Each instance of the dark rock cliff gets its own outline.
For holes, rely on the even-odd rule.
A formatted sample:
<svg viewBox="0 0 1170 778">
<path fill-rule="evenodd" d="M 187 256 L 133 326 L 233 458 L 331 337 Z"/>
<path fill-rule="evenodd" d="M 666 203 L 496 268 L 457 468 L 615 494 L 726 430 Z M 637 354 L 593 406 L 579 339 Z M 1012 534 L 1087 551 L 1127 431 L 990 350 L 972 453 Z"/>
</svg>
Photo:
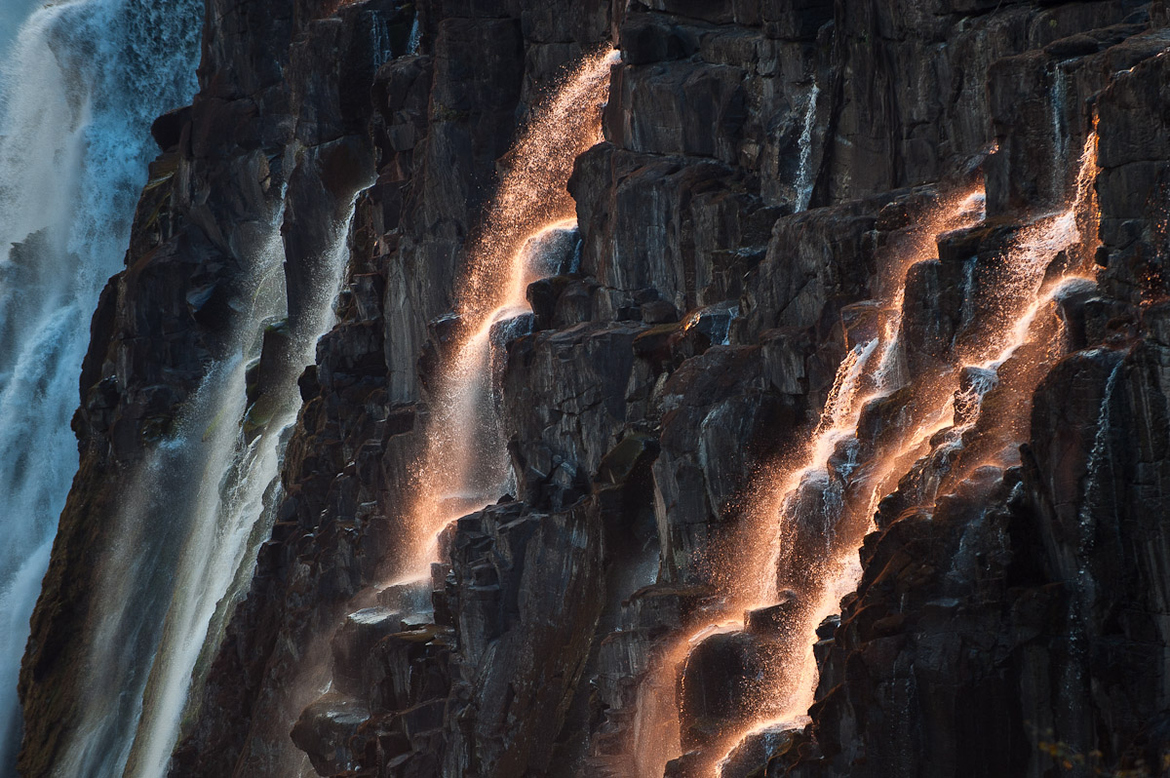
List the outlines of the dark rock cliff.
<svg viewBox="0 0 1170 778">
<path fill-rule="evenodd" d="M 1061 302 L 1066 348 L 1041 364 L 1025 390 L 987 394 L 985 408 L 1024 407 L 1023 422 L 1001 423 L 988 411 L 973 434 L 1020 451 L 1018 465 L 998 469 L 932 455 L 906 464 L 862 545 L 859 587 L 818 631 L 819 687 L 808 727 L 768 742 L 725 772 L 746 776 L 1018 776 L 1162 774 L 1170 748 L 1170 244 L 1166 228 L 1170 197 L 1170 17 L 1163 3 L 978 0 L 496 0 L 235 0 L 208 0 L 198 98 L 155 126 L 163 150 L 140 203 L 126 269 L 111 281 L 95 319 L 75 425 L 83 455 L 36 614 L 21 681 L 26 723 L 21 773 L 49 775 L 76 723 L 84 637 L 124 475 L 172 422 L 224 344 L 256 226 L 281 221 L 293 322 L 330 232 L 356 198 L 338 319 L 298 383 L 304 403 L 284 456 L 281 499 L 249 584 L 197 691 L 169 771 L 175 776 L 291 776 L 310 768 L 331 776 L 637 776 L 639 686 L 669 642 L 704 619 L 717 593 L 712 549 L 740 522 L 760 468 L 807 440 L 892 247 L 940 195 L 980 177 L 986 184 L 987 224 L 945 236 L 934 255 L 910 272 L 904 306 L 908 375 L 929 377 L 977 335 L 970 297 L 1011 236 L 1063 202 L 1089 131 L 1097 128 L 1098 288 Z M 508 343 L 501 396 L 516 493 L 453 524 L 424 607 L 406 585 L 373 590 L 392 566 L 429 417 L 428 361 L 442 348 L 434 321 L 451 310 L 464 252 L 518 128 L 573 60 L 612 43 L 622 49 L 604 115 L 605 140 L 580 157 L 568 186 L 578 205 L 580 268 L 531 285 L 534 329 Z M 737 684 L 734 649 L 709 649 L 685 698 L 683 749 L 703 748 L 709 719 L 736 720 L 719 695 Z M 896 397 L 866 416 L 872 448 L 899 411 Z M 417 18 L 419 50 L 404 53 Z M 692 775 L 683 757 L 669 774 Z"/>
</svg>

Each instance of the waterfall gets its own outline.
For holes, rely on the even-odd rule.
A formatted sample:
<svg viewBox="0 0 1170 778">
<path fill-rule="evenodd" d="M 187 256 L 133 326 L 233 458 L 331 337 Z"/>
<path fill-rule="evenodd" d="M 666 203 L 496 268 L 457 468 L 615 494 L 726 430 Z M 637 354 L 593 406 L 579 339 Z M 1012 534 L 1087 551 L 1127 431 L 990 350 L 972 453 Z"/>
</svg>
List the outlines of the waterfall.
<svg viewBox="0 0 1170 778">
<path fill-rule="evenodd" d="M 87 655 L 90 683 L 84 690 L 77 733 L 69 741 L 57 775 L 162 775 L 162 764 L 150 773 L 140 756 L 131 764 L 131 751 L 146 748 L 149 758 L 173 707 L 173 694 L 185 694 L 193 663 L 180 667 L 186 645 L 170 648 L 177 641 L 195 641 L 195 651 L 203 644 L 192 621 L 206 597 L 214 604 L 225 591 L 193 570 L 201 565 L 218 567 L 219 545 L 232 543 L 233 527 L 224 527 L 227 536 L 200 548 L 208 527 L 215 531 L 217 493 L 229 467 L 238 467 L 238 422 L 245 410 L 244 369 L 253 351 L 257 324 L 280 312 L 270 305 L 272 294 L 259 294 L 259 305 L 235 323 L 231 355 L 213 366 L 186 405 L 174 434 L 154 447 L 127 485 L 113 528 L 114 546 L 103 551 L 96 587 L 103 593 Z M 278 220 L 263 241 L 245 253 L 258 276 L 281 265 Z M 165 529 L 153 525 L 154 516 L 168 516 Z"/>
<path fill-rule="evenodd" d="M 713 776 L 741 776 L 746 764 L 757 764 L 767 750 L 767 740 L 799 719 L 813 702 L 818 670 L 811 649 L 817 624 L 837 611 L 841 596 L 854 589 L 860 573 L 855 552 L 881 498 L 893 492 L 924 455 L 947 464 L 918 498 L 925 505 L 984 465 L 1009 466 L 1017 457 L 1021 431 L 1026 432 L 1029 398 L 1043 375 L 1061 354 L 1052 343 L 1056 315 L 1053 304 L 1067 291 L 1092 285 L 1091 249 L 1096 231 L 1085 226 L 1098 218 L 1092 184 L 1096 168 L 1096 135 L 1089 133 L 1068 210 L 1036 221 L 1018 233 L 988 292 L 987 321 L 981 336 L 958 353 L 956 377 L 924 378 L 913 388 L 918 410 L 893 441 L 878 444 L 866 467 L 860 469 L 843 446 L 812 456 L 802 475 L 784 472 L 777 479 L 780 496 L 764 497 L 755 510 L 765 515 L 779 511 L 785 525 L 767 538 L 791 548 L 777 563 L 781 587 L 790 586 L 803 599 L 777 654 L 780 668 L 753 680 L 759 700 L 747 726 L 715 743 L 724 756 L 710 761 Z M 839 429 L 840 396 L 831 394 L 810 450 L 817 451 L 822 431 Z M 895 388 L 880 366 L 874 392 L 863 404 L 884 398 Z M 992 392 L 1005 394 L 996 413 L 983 414 L 983 396 Z M 843 362 L 837 379 L 856 370 L 854 351 Z M 836 498 L 844 487 L 840 482 L 861 487 L 843 504 Z M 1007 375 L 1000 375 L 999 367 L 1013 358 L 1020 364 Z M 949 220 L 956 227 L 964 221 L 961 204 Z M 882 328 L 900 338 L 900 322 Z M 820 460 L 830 476 L 808 469 Z M 864 474 L 864 481 L 849 481 L 854 472 Z M 938 222 L 925 232 L 939 235 Z M 1034 350 L 1016 358 L 1023 347 Z M 756 588 L 772 585 L 767 579 Z"/>
<path fill-rule="evenodd" d="M 1119 358 L 1109 374 L 1104 387 L 1098 413 L 1098 425 L 1089 459 L 1088 469 L 1080 519 L 1084 529 L 1089 521 L 1089 504 L 1102 495 L 1102 469 L 1105 465 L 1112 467 L 1114 461 L 1107 455 L 1112 444 L 1114 405 L 1113 401 L 1118 379 L 1126 362 L 1123 358 Z M 1091 531 L 1086 528 L 1082 540 L 1082 549 L 1088 551 L 1091 547 Z"/>
<path fill-rule="evenodd" d="M 1088 461 L 1083 496 L 1078 515 L 1080 533 L 1078 583 L 1089 601 L 1094 601 L 1096 593 L 1096 583 L 1087 566 L 1087 560 L 1095 545 L 1096 525 L 1092 509 L 1110 496 L 1106 487 L 1109 479 L 1114 477 L 1113 468 L 1115 463 L 1110 450 L 1113 445 L 1114 400 L 1118 379 L 1124 369 L 1126 360 L 1123 355 L 1117 355 L 1115 364 L 1109 373 L 1104 386 L 1098 412 L 1097 428 Z"/>
<path fill-rule="evenodd" d="M 547 258 L 549 251 L 571 257 L 575 247 L 575 204 L 565 188 L 577 157 L 601 139 L 601 107 L 607 98 L 610 68 L 617 53 L 606 51 L 585 59 L 544 106 L 540 106 L 509 154 L 513 166 L 503 179 L 467 251 L 467 269 L 459 288 L 454 323 L 459 334 L 447 353 L 432 404 L 436 414 L 428 429 L 426 448 L 415 469 L 414 501 L 407 518 L 409 551 L 397 575 L 406 581 L 423 579 L 438 551 L 438 537 L 449 522 L 499 498 L 511 475 L 504 436 L 499 420 L 492 364 L 493 331 L 510 319 L 530 310 L 526 298 L 527 284 L 552 271 Z"/>
<path fill-rule="evenodd" d="M 253 303 L 233 322 L 233 342 L 228 356 L 213 366 L 187 405 L 173 435 L 154 449 L 131 485 L 115 531 L 119 541 L 103 561 L 100 583 L 107 609 L 101 613 L 88 657 L 96 680 L 87 691 L 78 735 L 70 744 L 61 775 L 123 775 L 136 778 L 155 778 L 165 773 L 191 690 L 197 690 L 233 607 L 250 580 L 258 545 L 275 515 L 284 445 L 302 404 L 296 378 L 314 360 L 316 342 L 334 323 L 333 306 L 348 263 L 348 237 L 353 210 L 351 203 L 348 218 L 335 226 L 331 248 L 316 263 L 313 294 L 300 319 L 287 322 L 280 227 L 282 208 L 271 223 L 266 237 L 244 253 L 250 276 L 240 297 Z M 249 369 L 260 357 L 275 362 L 278 376 L 253 405 L 248 400 Z M 168 515 L 170 531 L 151 531 L 150 516 Z"/>
<path fill-rule="evenodd" d="M 1065 184 L 1064 176 L 1066 169 L 1065 159 L 1067 154 L 1068 134 L 1065 117 L 1068 92 L 1068 73 L 1062 66 L 1063 62 L 1057 61 L 1052 64 L 1052 102 L 1050 106 L 1053 144 L 1052 187 L 1053 194 L 1061 192 Z"/>
<path fill-rule="evenodd" d="M 915 263 L 934 256 L 938 235 L 981 220 L 981 191 L 950 197 L 920 220 L 920 227 L 894 247 L 880 282 L 882 320 L 879 336 L 854 345 L 842 360 L 818 422 L 803 452 L 765 469 L 751 497 L 754 502 L 746 522 L 715 554 L 729 554 L 719 586 L 725 602 L 718 615 L 724 619 L 712 633 L 712 625 L 701 625 L 669 646 L 643 682 L 633 736 L 639 778 L 662 778 L 667 761 L 680 755 L 680 703 L 668 704 L 693 652 L 711 635 L 745 631 L 750 617 L 796 595 L 797 608 L 781 639 L 771 639 L 771 658 L 751 681 L 753 708 L 744 726 L 734 726 L 704 746 L 695 774 L 721 775 L 724 763 L 734 761 L 745 741 L 772 738 L 777 730 L 791 727 L 803 717 L 812 701 L 817 671 L 809 635 L 824 617 L 835 611 L 841 596 L 851 590 L 858 575 L 855 550 L 872 517 L 845 498 L 845 487 L 859 468 L 857 431 L 864 408 L 901 387 L 904 378 L 898 366 L 902 331 L 902 308 L 908 271 Z M 921 413 L 903 434 L 900 449 L 864 471 L 868 484 L 883 484 L 898 465 L 916 454 L 935 431 L 949 424 L 946 390 L 929 387 L 924 407 L 941 406 Z"/>
<path fill-rule="evenodd" d="M 408 40 L 407 49 L 408 54 L 414 55 L 419 53 L 421 41 L 421 35 L 419 19 L 417 12 L 416 12 L 411 28 Z"/>
<path fill-rule="evenodd" d="M 194 90 L 202 7 L 200 0 L 76 0 L 36 9 L 20 27 L 17 22 L 35 5 L 27 0 L 6 0 L 0 14 L 0 300 L 0 414 L 7 422 L 0 435 L 0 522 L 6 542 L 0 553 L 0 611 L 8 627 L 0 643 L 0 770 L 14 762 L 19 726 L 16 679 L 29 628 L 28 623 L 48 561 L 56 524 L 78 464 L 76 442 L 68 423 L 78 403 L 77 378 L 89 339 L 89 322 L 104 282 L 121 268 L 137 197 L 146 179 L 146 164 L 157 152 L 148 130 L 156 115 L 189 102 Z"/>
<path fill-rule="evenodd" d="M 805 211 L 809 207 L 816 181 L 815 172 L 812 166 L 812 150 L 819 88 L 814 78 L 807 100 L 804 120 L 801 134 L 799 140 L 799 165 L 796 185 L 797 195 L 795 211 Z"/>
<path fill-rule="evenodd" d="M 274 326 L 287 329 L 288 347 L 288 368 L 282 371 L 282 380 L 268 390 L 266 408 L 245 408 L 240 401 L 246 394 L 246 366 L 241 358 L 224 365 L 230 375 L 222 401 L 206 403 L 240 422 L 230 425 L 230 433 L 216 433 L 207 461 L 211 464 L 199 486 L 191 528 L 180 557 L 175 592 L 146 693 L 152 713 L 140 726 L 128 776 L 162 776 L 177 735 L 189 688 L 201 688 L 196 660 L 205 668 L 219 642 L 232 604 L 249 584 L 260 536 L 267 536 L 278 503 L 279 475 L 287 436 L 302 406 L 296 378 L 315 361 L 316 341 L 334 325 L 333 307 L 348 263 L 348 239 L 354 210 L 351 202 L 348 219 L 337 225 L 304 321 L 272 325 L 272 314 L 282 315 L 283 286 L 261 290 L 261 300 L 242 334 L 254 343 L 251 354 L 255 359 L 262 334 L 272 334 Z M 278 278 L 282 252 L 272 251 L 274 263 L 260 263 L 261 278 Z M 197 425 L 185 433 L 193 438 L 203 430 Z M 253 437 L 251 427 L 261 425 L 259 434 Z"/>
<path fill-rule="evenodd" d="M 753 512 L 757 518 L 749 530 L 771 549 L 763 565 L 738 576 L 736 603 L 751 612 L 782 602 L 781 589 L 797 594 L 797 607 L 776 650 L 778 658 L 763 679 L 756 680 L 758 701 L 745 726 L 727 734 L 712 746 L 712 772 L 718 776 L 741 755 L 801 721 L 812 703 L 818 672 L 812 653 L 813 633 L 822 620 L 836 611 L 841 597 L 854 588 L 859 572 L 855 550 L 872 523 L 871 499 L 846 499 L 845 489 L 860 478 L 872 491 L 888 480 L 899 463 L 916 456 L 923 443 L 951 418 L 931 405 L 946 405 L 945 394 L 928 385 L 919 389 L 924 409 L 908 421 L 900 439 L 892 442 L 882 456 L 872 456 L 863 469 L 857 459 L 859 425 L 864 408 L 901 388 L 904 377 L 891 365 L 902 348 L 902 308 L 908 271 L 914 264 L 934 256 L 939 235 L 975 223 L 982 215 L 972 208 L 980 192 L 950 197 L 919 220 L 920 226 L 903 245 L 894 247 L 895 255 L 879 285 L 889 296 L 879 300 L 885 319 L 878 339 L 856 346 L 843 360 L 804 459 L 795 469 L 781 466 L 773 471 Z M 761 601 L 760 590 L 769 593 Z"/>
</svg>

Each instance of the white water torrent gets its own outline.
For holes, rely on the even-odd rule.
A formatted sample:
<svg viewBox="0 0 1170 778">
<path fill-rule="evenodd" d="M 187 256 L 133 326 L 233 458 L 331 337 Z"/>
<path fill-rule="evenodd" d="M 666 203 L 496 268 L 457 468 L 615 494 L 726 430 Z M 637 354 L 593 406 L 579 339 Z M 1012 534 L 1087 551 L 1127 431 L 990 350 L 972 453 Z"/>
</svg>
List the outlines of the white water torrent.
<svg viewBox="0 0 1170 778">
<path fill-rule="evenodd" d="M 250 280 L 241 297 L 253 303 L 236 321 L 229 355 L 214 365 L 188 404 L 173 436 L 156 447 L 130 487 L 115 530 L 119 543 L 104 560 L 99 583 L 108 609 L 102 613 L 88 657 L 94 679 L 87 691 L 79 735 L 71 743 L 60 776 L 91 775 L 156 778 L 165 774 L 192 688 L 200 688 L 206 665 L 219 642 L 231 610 L 250 579 L 258 543 L 272 519 L 279 495 L 279 476 L 287 435 L 302 405 L 296 379 L 314 359 L 316 342 L 334 323 L 333 308 L 347 265 L 350 218 L 336 225 L 331 248 L 316 264 L 312 294 L 299 321 L 283 322 L 286 304 L 279 212 L 273 219 L 266 236 L 245 252 Z M 289 344 L 279 370 L 281 377 L 266 393 L 267 405 L 247 407 L 248 367 L 259 357 L 264 337 L 278 330 Z M 167 531 L 152 525 L 151 516 L 168 515 Z"/>
<path fill-rule="evenodd" d="M 208 661 L 223 632 L 229 608 L 249 581 L 254 567 L 257 523 L 263 523 L 266 535 L 278 503 L 279 475 L 288 431 L 296 419 L 302 403 L 296 379 L 314 360 L 317 340 L 334 324 L 333 307 L 349 260 L 347 240 L 354 210 L 351 204 L 349 221 L 336 225 L 333 244 L 322 265 L 306 320 L 289 327 L 292 345 L 284 382 L 274 390 L 273 411 L 256 438 L 248 440 L 245 362 L 237 357 L 221 367 L 222 372 L 209 378 L 209 385 L 226 389 L 219 398 L 214 388 L 208 392 L 205 410 L 233 420 L 232 424 L 221 423 L 207 454 L 207 466 L 199 486 L 191 528 L 180 556 L 175 592 L 146 693 L 151 715 L 142 720 L 126 775 L 144 778 L 163 775 L 176 740 L 192 677 L 201 656 Z M 256 355 L 259 338 L 274 314 L 281 314 L 283 285 L 273 288 L 259 288 L 258 304 L 240 333 L 244 354 Z M 283 255 L 276 244 L 257 269 L 260 280 L 278 278 Z M 204 434 L 201 421 L 182 432 L 190 442 Z"/>
<path fill-rule="evenodd" d="M 31 0 L 4 0 L 0 13 L 0 419 L 0 529 L 6 541 L 0 549 L 0 619 L 7 627 L 0 638 L 0 771 L 11 770 L 20 731 L 15 686 L 30 617 L 48 561 L 56 523 L 78 464 L 76 442 L 68 422 L 78 403 L 77 379 L 89 339 L 89 322 L 103 284 L 121 267 L 137 196 L 146 180 L 146 164 L 157 152 L 148 130 L 156 115 L 188 102 L 194 91 L 202 6 L 201 0 L 74 0 L 40 8 Z"/>
</svg>

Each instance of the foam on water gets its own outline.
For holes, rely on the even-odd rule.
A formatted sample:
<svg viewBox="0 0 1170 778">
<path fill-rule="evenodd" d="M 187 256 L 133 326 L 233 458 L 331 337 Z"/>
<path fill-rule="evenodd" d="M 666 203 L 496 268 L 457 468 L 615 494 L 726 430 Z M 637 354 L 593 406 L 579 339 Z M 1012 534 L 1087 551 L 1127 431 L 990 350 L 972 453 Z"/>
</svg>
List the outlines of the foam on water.
<svg viewBox="0 0 1170 778">
<path fill-rule="evenodd" d="M 89 339 L 89 321 L 104 282 L 120 269 L 137 197 L 146 179 L 146 164 L 157 152 L 148 130 L 156 115 L 188 102 L 194 92 L 202 3 L 198 0 L 74 0 L 35 10 L 31 0 L 5 0 L 0 18 L 0 411 L 7 422 L 0 430 L 0 528 L 7 542 L 0 549 L 0 620 L 9 625 L 0 646 L 0 769 L 11 769 L 18 740 L 19 718 L 15 687 L 31 614 L 47 564 L 57 520 L 77 466 L 77 445 L 68 423 L 78 403 L 77 379 Z"/>
</svg>

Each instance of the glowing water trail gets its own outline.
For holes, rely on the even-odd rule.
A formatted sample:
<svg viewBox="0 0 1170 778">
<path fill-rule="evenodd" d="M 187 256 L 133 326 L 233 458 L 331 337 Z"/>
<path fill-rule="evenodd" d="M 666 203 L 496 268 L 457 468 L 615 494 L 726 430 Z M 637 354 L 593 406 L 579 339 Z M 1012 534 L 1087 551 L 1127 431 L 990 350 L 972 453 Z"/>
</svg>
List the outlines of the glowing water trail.
<svg viewBox="0 0 1170 778">
<path fill-rule="evenodd" d="M 451 521 L 495 500 L 506 486 L 509 473 L 505 440 L 497 414 L 492 369 L 493 328 L 512 317 L 529 310 L 525 289 L 540 274 L 533 264 L 549 234 L 575 227 L 575 203 L 565 188 L 577 157 L 601 139 L 601 107 L 607 99 L 610 69 L 618 54 L 607 50 L 585 59 L 526 127 L 508 157 L 510 167 L 486 213 L 485 219 L 468 250 L 468 268 L 457 297 L 458 335 L 443 366 L 431 405 L 435 412 L 428 427 L 428 440 L 415 474 L 414 502 L 407 517 L 407 553 L 397 572 L 404 581 L 422 579 L 437 554 L 437 537 Z"/>
<path fill-rule="evenodd" d="M 978 412 L 952 434 L 959 449 L 956 462 L 941 488 L 951 488 L 985 463 L 1002 467 L 1018 462 L 1018 441 L 1026 439 L 1031 395 L 1039 381 L 1059 356 L 1062 348 L 1055 330 L 1055 304 L 1068 290 L 1095 284 L 1096 270 L 1092 257 L 1096 248 L 1099 217 L 1094 186 L 1097 173 L 1097 133 L 1091 130 L 1083 147 L 1074 189 L 1067 210 L 1042 219 L 1020 231 L 1008 253 L 1003 268 L 994 281 L 996 326 L 983 342 L 975 342 L 959 356 L 964 367 L 980 369 L 995 378 L 989 389 L 1015 401 L 1000 401 L 990 418 L 982 412 L 982 395 L 978 399 Z M 1014 368 L 1005 373 L 1004 366 L 1010 364 Z"/>
<path fill-rule="evenodd" d="M 996 280 L 997 324 L 973 352 L 983 358 L 980 367 L 995 372 L 1021 348 L 1044 336 L 1043 330 L 1037 332 L 1037 320 L 1064 289 L 1090 280 L 1097 214 L 1092 184 L 1096 174 L 1096 132 L 1087 137 L 1070 209 L 1022 230 L 1007 258 L 1006 273 Z M 865 501 L 869 517 L 882 497 L 891 491 L 890 482 L 929 449 L 931 438 L 954 423 L 959 386 L 946 382 L 926 392 L 926 411 L 893 450 L 876 457 L 879 468 L 868 477 L 869 500 Z M 712 773 L 719 778 L 738 750 L 754 737 L 787 727 L 799 720 L 812 702 L 818 671 L 810 649 L 799 673 L 780 673 L 777 680 L 788 685 L 794 681 L 804 693 L 779 715 L 760 714 L 748 729 L 727 740 L 729 746 Z M 837 610 L 840 598 L 855 588 L 861 570 L 853 558 L 856 544 L 841 544 L 843 551 L 820 572 L 829 580 L 802 629 L 811 650 L 816 625 Z M 976 405 L 971 420 L 951 431 L 951 439 L 941 444 L 964 453 L 963 434 L 974 430 L 986 438 L 1006 433 L 1014 440 L 1018 439 L 1020 418 L 1025 414 L 1024 402 L 1015 402 L 1007 418 L 994 418 L 986 426 L 980 404 Z M 1039 360 L 1022 374 L 1017 372 L 1008 379 L 1013 392 L 1030 395 L 1041 375 L 1052 364 L 1052 358 Z M 954 485 L 986 461 L 977 456 L 975 461 L 953 469 L 946 485 Z M 1045 281 L 1051 265 L 1063 252 L 1074 255 L 1054 280 Z M 1003 467 L 1002 451 L 992 461 Z M 983 387 L 1002 389 L 994 380 Z M 779 690 L 773 690 L 764 697 L 775 698 Z"/>
<path fill-rule="evenodd" d="M 77 376 L 89 342 L 89 323 L 103 284 L 121 268 L 136 201 L 147 176 L 147 162 L 158 153 L 148 129 L 158 114 L 188 102 L 196 87 L 195 71 L 203 5 L 199 0 L 73 0 L 36 9 L 26 0 L 5 0 L 0 15 L 0 414 L 0 528 L 6 541 L 0 552 L 0 620 L 8 626 L 0 637 L 0 773 L 12 769 L 20 720 L 15 688 L 31 615 L 48 562 L 56 525 L 78 463 L 76 442 L 69 421 L 78 404 Z"/>
<path fill-rule="evenodd" d="M 842 361 L 811 440 L 798 459 L 775 463 L 760 474 L 752 498 L 755 504 L 741 531 L 725 544 L 732 558 L 717 567 L 723 571 L 713 582 L 724 598 L 717 632 L 742 631 L 748 612 L 772 605 L 780 599 L 780 570 L 794 565 L 790 540 L 800 530 L 793 515 L 793 502 L 806 487 L 830 482 L 830 460 L 854 439 L 859 420 L 867 404 L 897 389 L 905 379 L 899 353 L 905 278 L 911 266 L 934 254 L 938 235 L 982 219 L 982 190 L 944 200 L 925 220 L 923 226 L 903 238 L 878 282 L 880 324 L 878 337 L 853 345 Z M 692 650 L 714 631 L 703 624 L 673 642 L 654 663 L 640 690 L 632 740 L 639 778 L 661 778 L 667 762 L 681 753 L 679 708 L 675 696 L 676 683 Z M 805 647 L 799 642 L 808 631 L 799 626 L 792 628 L 782 656 L 800 660 L 796 674 L 785 672 L 783 657 L 774 660 L 754 697 L 760 708 L 749 730 L 730 732 L 706 749 L 706 758 L 699 771 L 718 773 L 723 760 L 744 737 L 782 721 L 793 721 L 807 710 L 816 680 L 816 665 L 810 664 L 812 640 Z M 827 567 L 823 581 L 855 581 L 854 565 L 845 558 L 846 570 L 836 570 L 831 559 L 819 563 Z M 812 614 L 801 617 L 801 624 L 812 620 L 812 629 L 820 622 L 820 601 L 835 603 L 850 589 L 837 587 L 827 596 L 820 596 Z M 864 533 L 856 527 L 845 527 L 833 543 L 847 546 Z M 815 575 L 815 571 L 793 570 L 793 574 Z"/>
<path fill-rule="evenodd" d="M 1049 350 L 1022 375 L 1018 370 L 1005 378 L 999 375 L 1000 368 L 1022 348 L 1045 337 L 1043 328 L 1037 330 L 1047 315 L 1051 319 L 1053 304 L 1067 291 L 1087 288 L 1095 283 L 1091 258 L 1096 239 L 1097 216 L 1093 181 L 1096 175 L 1096 134 L 1090 132 L 1083 151 L 1070 209 L 1021 230 L 1007 255 L 1004 271 L 997 276 L 993 291 L 999 327 L 959 358 L 963 370 L 974 370 L 971 386 L 965 390 L 953 373 L 930 393 L 928 417 L 935 419 L 904 438 L 905 443 L 883 458 L 882 477 L 875 478 L 868 512 L 872 517 L 881 499 L 895 490 L 899 480 L 923 454 L 958 459 L 943 482 L 931 484 L 920 499 L 929 507 L 936 493 L 956 484 L 982 464 L 1011 465 L 1017 450 L 1010 443 L 1025 433 L 1018 428 L 1029 407 L 1027 400 L 1040 376 L 1059 355 Z M 992 419 L 991 430 L 983 414 L 983 399 L 990 391 L 1015 391 L 1019 402 L 1005 404 L 1015 410 L 1005 418 Z M 1003 458 L 974 457 L 972 462 L 962 462 L 968 446 L 994 434 L 996 426 L 1009 433 L 1009 446 L 991 452 Z M 1049 267 L 1064 252 L 1074 256 L 1053 278 Z M 947 433 L 931 452 L 929 442 L 943 430 Z M 960 420 L 959 403 L 966 405 Z"/>
<path fill-rule="evenodd" d="M 653 658 L 650 669 L 639 686 L 636 702 L 636 712 L 630 733 L 636 778 L 662 778 L 667 764 L 682 753 L 680 711 L 677 697 L 679 673 L 689 654 L 704 640 L 714 635 L 742 630 L 742 620 L 703 624 L 672 641 L 662 654 Z"/>
<path fill-rule="evenodd" d="M 720 623 L 701 625 L 676 641 L 658 658 L 639 692 L 639 706 L 632 735 L 636 764 L 640 778 L 661 778 L 668 762 L 682 753 L 680 731 L 679 702 L 676 698 L 676 686 L 681 669 L 695 648 L 711 635 L 742 631 L 744 623 L 746 576 L 720 582 L 728 600 L 727 605 L 719 611 L 728 617 Z M 795 490 L 803 478 L 813 473 L 835 448 L 856 404 L 854 400 L 859 390 L 861 377 L 878 344 L 874 339 L 849 351 L 840 367 L 804 464 L 788 475 L 785 484 L 789 491 Z M 774 570 L 780 549 L 770 545 L 766 548 L 767 560 L 761 561 L 753 551 L 760 547 L 737 544 L 739 551 L 749 556 L 738 560 L 744 571 Z M 764 600 L 774 602 L 777 596 L 776 576 L 766 576 Z"/>
<path fill-rule="evenodd" d="M 934 252 L 936 239 L 946 231 L 982 221 L 985 205 L 985 195 L 981 186 L 951 204 L 944 204 L 943 208 L 954 207 L 955 213 L 951 219 L 942 219 L 936 214 L 928 219 L 927 227 L 911 237 L 907 244 L 899 253 L 885 277 L 879 280 L 882 305 L 882 349 L 875 381 L 882 391 L 888 392 L 901 387 L 909 379 L 904 374 L 905 366 L 901 364 L 903 342 L 902 337 L 903 311 L 907 278 L 910 269 L 925 256 Z"/>
<path fill-rule="evenodd" d="M 853 589 L 860 569 L 854 552 L 871 523 L 870 514 L 858 513 L 845 489 L 852 471 L 867 483 L 879 483 L 887 477 L 881 456 L 874 457 L 878 467 L 858 468 L 859 463 L 846 463 L 836 514 L 822 516 L 824 538 L 807 538 L 813 528 L 802 526 L 800 503 L 805 489 L 823 493 L 832 487 L 832 460 L 848 444 L 855 444 L 858 426 L 865 407 L 899 389 L 905 379 L 897 365 L 902 335 L 902 313 L 907 273 L 914 264 L 934 256 L 937 240 L 943 233 L 973 224 L 981 218 L 982 190 L 946 199 L 922 220 L 922 224 L 898 250 L 880 282 L 883 319 L 879 335 L 868 348 L 880 348 L 878 361 L 863 374 L 870 391 L 850 394 L 843 413 L 831 394 L 803 465 L 793 471 L 780 467 L 764 487 L 753 513 L 757 518 L 751 531 L 770 549 L 767 564 L 739 580 L 737 601 L 747 612 L 778 602 L 780 582 L 797 590 L 803 602 L 801 611 L 783 639 L 783 646 L 756 692 L 757 706 L 749 726 L 728 734 L 712 747 L 711 773 L 722 776 L 723 768 L 745 741 L 766 732 L 787 727 L 803 719 L 814 698 L 818 670 L 812 652 L 817 624 L 837 610 L 839 599 Z M 926 430 L 946 422 L 938 413 L 915 412 L 903 440 L 921 441 Z M 838 383 L 854 369 L 847 354 L 838 373 Z M 768 592 L 768 598 L 760 599 L 759 592 Z M 823 500 L 818 511 L 828 511 Z"/>
</svg>

